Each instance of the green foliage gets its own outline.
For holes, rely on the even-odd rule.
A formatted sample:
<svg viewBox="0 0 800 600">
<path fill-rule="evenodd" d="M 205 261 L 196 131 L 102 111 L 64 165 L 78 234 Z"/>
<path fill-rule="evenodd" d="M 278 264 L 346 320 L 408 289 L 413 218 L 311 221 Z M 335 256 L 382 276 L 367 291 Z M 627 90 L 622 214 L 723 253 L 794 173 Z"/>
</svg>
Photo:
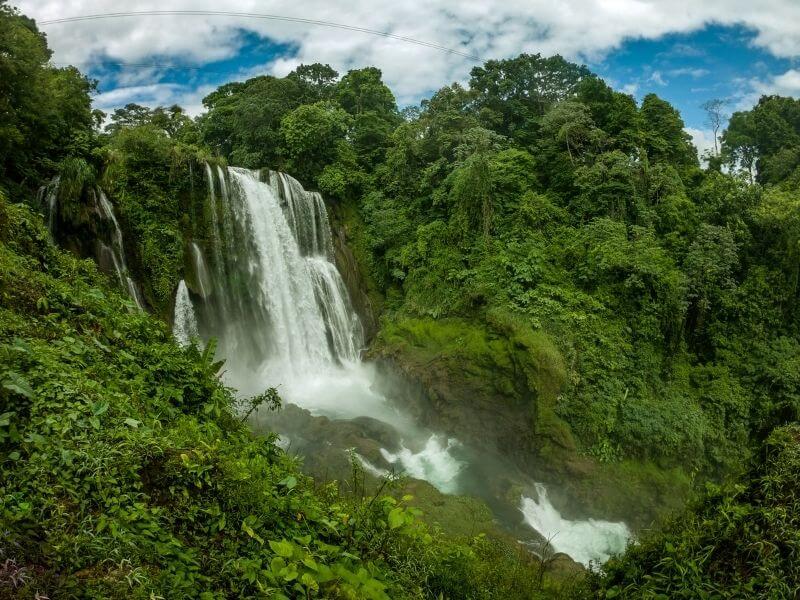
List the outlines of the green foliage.
<svg viewBox="0 0 800 600">
<path fill-rule="evenodd" d="M 305 181 L 314 181 L 321 172 L 323 167 L 336 157 L 337 142 L 344 138 L 350 126 L 350 118 L 345 111 L 328 102 L 322 102 L 314 104 L 300 106 L 288 114 L 282 119 L 279 131 L 283 141 L 282 152 L 287 158 L 287 169 Z"/>
<path fill-rule="evenodd" d="M 590 75 L 588 68 L 570 63 L 559 56 L 547 57 L 523 54 L 516 58 L 497 61 L 493 60 L 472 69 L 469 88 L 475 92 L 477 109 L 485 125 L 524 144 L 535 138 L 537 122 L 550 106 L 573 95 L 582 80 Z"/>
<path fill-rule="evenodd" d="M 522 416 L 512 443 L 554 463 L 574 460 L 602 462 L 609 480 L 637 487 L 659 469 L 682 487 L 689 472 L 713 477 L 736 470 L 776 426 L 800 418 L 800 100 L 765 96 L 753 110 L 732 115 L 719 159 L 703 171 L 678 111 L 653 93 L 637 102 L 560 56 L 524 55 L 475 67 L 468 88 L 454 83 L 401 115 L 377 68 L 354 69 L 341 77 L 327 65 L 302 65 L 284 78 L 264 76 L 224 85 L 203 99 L 208 113 L 191 121 L 180 108 L 127 106 L 114 112 L 107 132 L 97 134 L 89 97 L 93 85 L 73 69 L 52 69 L 44 37 L 31 21 L 0 5 L 0 198 L 31 199 L 27 191 L 61 173 L 58 240 L 84 257 L 92 239 L 90 193 L 99 182 L 117 209 L 129 251 L 128 264 L 155 313 L 167 317 L 189 241 L 208 242 L 207 188 L 203 163 L 286 169 L 335 201 L 342 228 L 385 311 L 376 351 L 388 353 L 424 374 L 442 373 L 465 401 Z M 230 408 L 231 394 L 216 382 L 214 357 L 176 348 L 163 327 L 108 292 L 92 267 L 56 252 L 34 214 L 0 200 L 0 391 L 0 513 L 14 553 L 0 577 L 30 573 L 35 583 L 68 596 L 85 587 L 95 597 L 212 597 L 266 595 L 336 597 L 486 597 L 534 593 L 493 542 L 445 543 L 418 527 L 413 508 L 381 499 L 362 505 L 312 485 L 270 441 L 251 439 Z M 669 546 L 644 544 L 608 574 L 608 594 L 785 595 L 778 578 L 797 578 L 772 548 L 789 548 L 772 530 L 797 531 L 785 510 L 795 499 L 757 493 L 790 478 L 794 458 L 787 445 L 745 488 L 707 504 L 702 520 L 681 526 L 700 546 L 676 538 Z M 750 571 L 730 548 L 711 544 L 738 538 L 748 540 L 756 569 Z M 704 563 L 708 548 L 729 562 Z M 743 516 L 752 516 L 763 530 L 748 528 Z"/>
<path fill-rule="evenodd" d="M 792 598 L 800 584 L 800 565 L 796 559 L 800 546 L 800 490 L 796 484 L 800 475 L 800 429 L 795 425 L 778 429 L 766 440 L 759 459 L 743 484 L 721 488 L 711 486 L 704 498 L 661 530 L 647 535 L 622 556 L 607 563 L 603 574 L 594 576 L 590 588 L 583 593 L 589 598 Z"/>
<path fill-rule="evenodd" d="M 82 158 L 69 157 L 62 161 L 59 171 L 59 183 L 57 195 L 57 205 L 59 223 L 76 226 L 80 223 L 82 210 L 85 210 L 84 203 L 85 193 L 95 184 L 97 176 L 93 167 Z"/>
<path fill-rule="evenodd" d="M 755 169 L 759 183 L 777 184 L 788 178 L 800 165 L 800 101 L 792 98 L 776 96 L 763 96 L 751 111 L 733 113 L 727 130 L 723 136 L 723 152 L 733 169 L 740 168 L 752 177 Z"/>
<path fill-rule="evenodd" d="M 178 138 L 185 142 L 193 142 L 197 140 L 198 132 L 196 125 L 186 114 L 183 108 L 177 105 L 152 109 L 131 103 L 122 108 L 116 109 L 110 117 L 110 123 L 105 130 L 113 135 L 120 132 L 124 129 L 145 126 L 152 126 L 162 131 L 171 138 Z"/>
<path fill-rule="evenodd" d="M 357 146 L 350 155 L 337 151 L 320 181 L 355 214 L 354 244 L 369 251 L 363 263 L 386 297 L 382 349 L 409 358 L 440 345 L 400 323 L 446 319 L 502 337 L 512 334 L 492 320 L 501 313 L 549 337 L 568 367 L 557 400 L 549 405 L 561 439 L 571 439 L 580 452 L 611 462 L 632 458 L 716 474 L 737 466 L 772 425 L 795 414 L 794 370 L 778 389 L 766 382 L 770 348 L 796 337 L 798 275 L 792 219 L 796 185 L 789 176 L 779 189 L 764 190 L 740 176 L 701 170 L 678 112 L 658 96 L 647 96 L 640 107 L 580 68 L 556 59 L 524 56 L 475 69 L 469 90 L 456 85 L 441 89 L 396 127 L 379 163 L 372 168 Z M 481 372 L 484 359 L 466 345 L 458 369 Z M 494 393 L 511 407 L 521 399 L 520 387 L 508 386 Z M 790 123 L 789 103 L 781 103 L 781 119 Z M 348 184 L 345 173 L 358 173 L 358 184 Z M 796 360 L 793 341 L 785 360 Z"/>
<path fill-rule="evenodd" d="M 666 161 L 676 166 L 684 167 L 696 165 L 698 161 L 696 150 L 690 142 L 691 137 L 684 129 L 683 122 L 678 112 L 668 103 L 654 94 L 649 94 L 643 99 L 641 108 L 644 142 L 644 148 L 649 159 L 654 162 Z"/>
<path fill-rule="evenodd" d="M 62 159 L 71 154 L 88 154 L 92 149 L 91 132 L 94 121 L 89 95 L 95 85 L 73 68 L 56 69 L 49 65 L 51 53 L 47 46 L 45 37 L 32 20 L 21 15 L 4 1 L 0 5 L 0 112 L 3 116 L 0 126 L 0 186 L 15 192 L 29 192 L 51 176 Z"/>
<path fill-rule="evenodd" d="M 335 484 L 317 485 L 300 472 L 296 461 L 274 445 L 274 436 L 255 438 L 233 409 L 233 394 L 216 379 L 222 365 L 214 359 L 214 343 L 203 350 L 178 347 L 163 323 L 143 313 L 109 289 L 91 262 L 78 260 L 52 245 L 39 217 L 25 207 L 1 201 L 0 208 L 0 394 L 0 548 L 4 562 L 0 572 L 0 596 L 20 598 L 51 597 L 112 598 L 228 598 L 232 597 L 311 598 L 460 598 L 531 597 L 539 588 L 534 562 L 504 542 L 482 538 L 449 540 L 423 526 L 409 497 L 355 497 L 340 494 Z M 276 390 L 269 390 L 249 403 L 279 405 Z"/>
<path fill-rule="evenodd" d="M 126 240 L 126 248 L 130 254 L 128 262 L 136 280 L 142 282 L 147 300 L 157 313 L 166 318 L 171 310 L 173 294 L 184 268 L 184 247 L 189 239 L 202 238 L 204 230 L 192 230 L 193 224 L 202 227 L 204 202 L 209 187 L 204 178 L 203 162 L 210 159 L 207 151 L 177 139 L 153 123 L 130 126 L 119 126 L 103 148 L 104 166 L 102 185 L 117 209 Z"/>
</svg>

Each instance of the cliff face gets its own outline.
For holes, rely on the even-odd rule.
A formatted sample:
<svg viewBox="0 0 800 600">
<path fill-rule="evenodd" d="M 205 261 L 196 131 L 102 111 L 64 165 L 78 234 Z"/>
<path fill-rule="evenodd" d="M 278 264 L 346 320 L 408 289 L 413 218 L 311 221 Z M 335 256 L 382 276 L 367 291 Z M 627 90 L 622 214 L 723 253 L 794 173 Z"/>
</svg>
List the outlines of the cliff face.
<svg viewBox="0 0 800 600">
<path fill-rule="evenodd" d="M 655 519 L 681 505 L 689 491 L 689 480 L 680 469 L 665 469 L 646 461 L 600 462 L 582 453 L 568 426 L 553 410 L 559 394 L 566 384 L 564 365 L 560 355 L 546 336 L 525 329 L 499 315 L 488 315 L 488 321 L 453 319 L 387 319 L 370 350 L 369 357 L 381 363 L 385 385 L 395 390 L 404 385 L 406 408 L 417 421 L 432 429 L 452 435 L 474 447 L 496 454 L 507 464 L 503 468 L 517 468 L 523 478 L 547 483 L 554 503 L 566 517 L 574 519 L 590 517 L 625 521 L 636 530 L 649 526 Z"/>
<path fill-rule="evenodd" d="M 355 242 L 353 230 L 361 225 L 360 220 L 356 212 L 345 205 L 328 203 L 328 208 L 336 265 L 346 285 L 352 304 L 358 315 L 364 328 L 365 340 L 368 345 L 379 331 L 378 317 L 382 309 L 382 299 L 370 278 L 366 268 L 366 260 L 357 258 L 358 246 Z"/>
</svg>

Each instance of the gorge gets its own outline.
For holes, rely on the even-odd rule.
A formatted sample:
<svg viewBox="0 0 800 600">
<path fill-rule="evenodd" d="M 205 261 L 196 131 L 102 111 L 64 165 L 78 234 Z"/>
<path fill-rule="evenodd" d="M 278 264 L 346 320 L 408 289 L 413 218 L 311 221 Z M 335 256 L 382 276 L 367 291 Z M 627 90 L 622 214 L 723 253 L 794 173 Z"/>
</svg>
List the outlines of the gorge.
<svg viewBox="0 0 800 600">
<path fill-rule="evenodd" d="M 327 417 L 333 430 L 341 420 L 373 419 L 382 439 L 363 439 L 361 445 L 374 451 L 368 458 L 358 452 L 360 448 L 338 447 L 343 458 L 351 450 L 369 473 L 380 478 L 403 474 L 428 481 L 443 493 L 473 493 L 501 512 L 509 530 L 522 535 L 521 519 L 549 543 L 548 553 L 563 551 L 584 565 L 599 564 L 624 549 L 631 533 L 624 524 L 599 521 L 570 521 L 562 518 L 549 500 L 544 486 L 529 479 L 512 481 L 523 472 L 503 466 L 504 456 L 484 457 L 466 441 L 431 431 L 408 416 L 403 386 L 385 384 L 385 373 L 360 359 L 365 347 L 362 327 L 335 263 L 327 209 L 320 194 L 305 191 L 297 181 L 285 173 L 261 170 L 204 167 L 209 188 L 205 215 L 211 227 L 207 253 L 212 263 L 210 281 L 204 252 L 195 240 L 190 243 L 189 269 L 197 291 L 190 294 L 183 279 L 178 286 L 173 322 L 175 337 L 186 344 L 193 334 L 198 340 L 219 339 L 218 356 L 226 360 L 225 381 L 243 397 L 259 394 L 269 387 L 276 387 L 284 401 L 302 409 L 290 419 L 255 413 L 251 420 L 258 429 L 278 431 L 290 449 L 292 438 L 304 436 L 304 414 Z M 516 500 L 501 496 L 502 483 L 524 490 Z M 328 439 L 314 439 L 314 447 L 336 443 L 334 434 Z M 389 443 L 377 453 L 372 443 Z"/>
</svg>

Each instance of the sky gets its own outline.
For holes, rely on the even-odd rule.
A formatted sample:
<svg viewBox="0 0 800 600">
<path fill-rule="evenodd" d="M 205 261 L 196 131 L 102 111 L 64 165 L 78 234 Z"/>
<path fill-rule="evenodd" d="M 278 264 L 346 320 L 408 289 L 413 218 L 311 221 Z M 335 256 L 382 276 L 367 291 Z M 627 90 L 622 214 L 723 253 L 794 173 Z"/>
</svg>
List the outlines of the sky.
<svg viewBox="0 0 800 600">
<path fill-rule="evenodd" d="M 179 103 L 194 115 L 202 112 L 202 98 L 220 84 L 263 74 L 285 75 L 301 63 L 328 62 L 341 73 L 364 66 L 378 66 L 401 106 L 413 104 L 453 81 L 467 83 L 470 69 L 485 60 L 513 57 L 523 52 L 561 55 L 570 60 L 587 65 L 614 87 L 639 99 L 653 91 L 677 107 L 701 151 L 713 143 L 701 104 L 712 98 L 725 99 L 727 113 L 751 107 L 763 93 L 800 97 L 800 0 L 488 0 L 458 3 L 438 0 L 348 0 L 230 0 L 224 4 L 207 0 L 139 1 L 122 6 L 113 0 L 16 0 L 17 7 L 40 23 L 54 51 L 54 64 L 73 64 L 100 82 L 95 107 L 108 111 L 130 102 L 152 105 Z M 46 22 L 71 17 L 117 13 L 121 11 L 215 11 L 229 14 L 140 15 L 57 23 Z M 318 21 L 388 33 L 395 38 L 321 24 L 268 18 L 263 15 Z M 456 51 L 447 52 L 427 44 L 433 44 Z M 424 44 L 396 38 L 411 38 Z"/>
</svg>

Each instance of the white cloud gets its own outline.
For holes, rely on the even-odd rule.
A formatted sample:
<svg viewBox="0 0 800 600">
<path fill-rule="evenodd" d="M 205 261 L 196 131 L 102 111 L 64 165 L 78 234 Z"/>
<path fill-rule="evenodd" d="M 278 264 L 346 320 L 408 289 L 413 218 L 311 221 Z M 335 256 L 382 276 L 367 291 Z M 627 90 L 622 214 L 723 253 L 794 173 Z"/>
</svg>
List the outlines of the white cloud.
<svg viewBox="0 0 800 600">
<path fill-rule="evenodd" d="M 702 3 L 693 0 L 514 0 L 461 3 L 457 7 L 444 0 L 408 0 L 404 2 L 380 0 L 307 0 L 301 3 L 284 0 L 234 0 L 224 5 L 226 11 L 282 15 L 342 23 L 432 42 L 480 56 L 482 60 L 513 56 L 523 52 L 559 53 L 570 59 L 597 59 L 629 38 L 657 38 L 665 34 L 694 31 L 709 23 L 746 25 L 756 32 L 754 43 L 781 57 L 800 57 L 800 35 L 796 34 L 800 16 L 800 3 L 795 0 L 706 0 Z M 426 92 L 454 80 L 464 80 L 475 63 L 466 58 L 380 36 L 312 25 L 230 16 L 141 16 L 44 25 L 57 62 L 86 63 L 101 57 L 124 62 L 182 61 L 199 65 L 235 56 L 244 44 L 244 33 L 253 33 L 296 48 L 293 55 L 274 62 L 269 67 L 280 75 L 299 62 L 327 62 L 341 71 L 357 66 L 378 65 L 401 102 L 415 100 Z M 40 21 L 80 15 L 120 11 L 120 5 L 113 0 L 19 0 L 21 10 Z M 167 5 L 158 0 L 138 0 L 132 10 L 220 10 L 220 4 L 211 0 L 174 0 Z"/>
<path fill-rule="evenodd" d="M 773 77 L 767 81 L 757 81 L 753 82 L 754 89 L 761 94 L 775 94 L 792 96 L 796 96 L 800 95 L 800 70 L 796 69 L 790 69 L 783 73 Z"/>
<path fill-rule="evenodd" d="M 699 157 L 703 156 L 709 151 L 713 151 L 714 147 L 714 136 L 713 131 L 687 127 L 685 131 L 691 135 L 694 144 L 697 148 Z"/>
<path fill-rule="evenodd" d="M 709 70 L 702 68 L 691 68 L 686 67 L 682 68 L 677 68 L 667 71 L 668 76 L 677 77 L 688 76 L 695 79 L 698 79 L 706 76 L 710 73 Z"/>
<path fill-rule="evenodd" d="M 783 73 L 764 79 L 755 78 L 750 80 L 743 80 L 739 82 L 743 88 L 735 105 L 735 110 L 748 110 L 754 106 L 762 95 L 779 95 L 800 98 L 800 69 L 789 69 Z"/>
<path fill-rule="evenodd" d="M 663 77 L 660 71 L 656 70 L 650 76 L 648 80 L 649 81 L 661 86 L 667 85 L 667 81 Z"/>
</svg>

